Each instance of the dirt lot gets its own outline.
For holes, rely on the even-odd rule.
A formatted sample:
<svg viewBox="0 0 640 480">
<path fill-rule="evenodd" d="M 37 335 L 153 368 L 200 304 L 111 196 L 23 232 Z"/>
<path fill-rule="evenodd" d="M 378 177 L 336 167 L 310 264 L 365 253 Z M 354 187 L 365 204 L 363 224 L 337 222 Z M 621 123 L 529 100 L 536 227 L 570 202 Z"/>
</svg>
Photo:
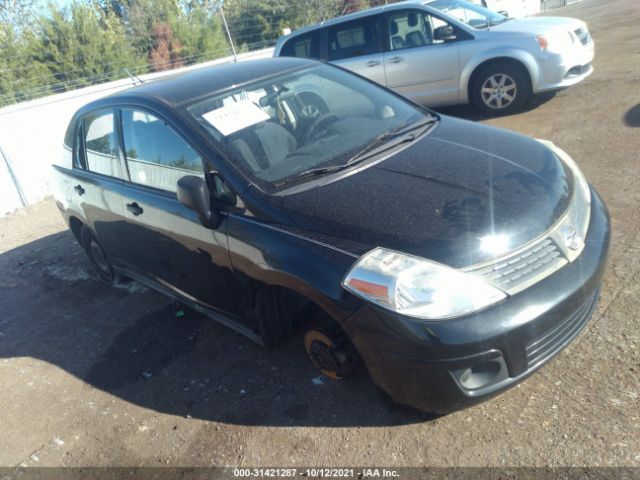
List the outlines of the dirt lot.
<svg viewBox="0 0 640 480">
<path fill-rule="evenodd" d="M 134 284 L 117 290 L 99 283 L 50 200 L 0 221 L 0 466 L 35 465 L 57 466 L 146 465 L 342 466 L 369 465 L 388 466 L 613 465 L 640 466 L 640 219 L 638 212 L 640 169 L 640 4 L 635 0 L 586 0 L 553 13 L 587 19 L 597 46 L 594 75 L 580 85 L 542 100 L 521 115 L 489 120 L 477 119 L 468 108 L 448 109 L 446 113 L 482 121 L 553 141 L 574 156 L 607 203 L 613 220 L 613 244 L 602 297 L 593 320 L 575 342 L 546 367 L 519 386 L 480 406 L 436 419 L 393 405 L 374 387 L 363 369 L 351 381 L 319 383 L 298 338 L 270 353 L 225 328 L 185 309 L 157 294 Z"/>
</svg>

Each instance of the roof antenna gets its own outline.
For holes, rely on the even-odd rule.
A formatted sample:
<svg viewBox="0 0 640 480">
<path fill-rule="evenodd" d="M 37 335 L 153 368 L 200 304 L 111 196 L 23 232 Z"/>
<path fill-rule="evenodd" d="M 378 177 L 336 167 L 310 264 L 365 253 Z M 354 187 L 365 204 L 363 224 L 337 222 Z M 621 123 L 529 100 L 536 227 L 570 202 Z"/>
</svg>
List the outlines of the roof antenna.
<svg viewBox="0 0 640 480">
<path fill-rule="evenodd" d="M 146 83 L 141 78 L 135 75 L 127 68 L 123 68 L 124 72 L 133 80 L 134 83 L 134 85 L 136 81 L 140 83 L 141 84 Z"/>
</svg>

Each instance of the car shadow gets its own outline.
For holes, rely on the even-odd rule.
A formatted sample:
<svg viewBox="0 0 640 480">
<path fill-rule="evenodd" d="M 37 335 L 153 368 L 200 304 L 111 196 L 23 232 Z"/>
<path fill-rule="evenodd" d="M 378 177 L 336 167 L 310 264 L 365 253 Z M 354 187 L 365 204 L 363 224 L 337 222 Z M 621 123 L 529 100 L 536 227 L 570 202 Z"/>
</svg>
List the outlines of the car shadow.
<svg viewBox="0 0 640 480">
<path fill-rule="evenodd" d="M 634 127 L 640 127 L 640 103 L 627 111 L 624 116 L 624 120 L 627 126 Z"/>
<path fill-rule="evenodd" d="M 394 404 L 371 380 L 363 366 L 348 380 L 334 381 L 321 377 L 305 356 L 301 331 L 275 349 L 267 350 L 210 319 L 134 282 L 111 287 L 98 280 L 70 232 L 65 231 L 48 236 L 0 254 L 0 358 L 33 357 L 59 367 L 90 385 L 129 402 L 163 413 L 233 424 L 277 426 L 365 426 L 398 425 L 429 421 L 435 416 Z"/>
<path fill-rule="evenodd" d="M 460 118 L 472 121 L 479 121 L 488 119 L 493 117 L 482 113 L 477 110 L 470 104 L 463 105 L 459 105 L 446 107 L 433 108 L 438 112 L 443 114 Z M 555 97 L 557 92 L 549 92 L 547 93 L 539 94 L 532 97 L 528 104 L 512 115 L 524 113 L 535 109 L 551 100 Z"/>
</svg>

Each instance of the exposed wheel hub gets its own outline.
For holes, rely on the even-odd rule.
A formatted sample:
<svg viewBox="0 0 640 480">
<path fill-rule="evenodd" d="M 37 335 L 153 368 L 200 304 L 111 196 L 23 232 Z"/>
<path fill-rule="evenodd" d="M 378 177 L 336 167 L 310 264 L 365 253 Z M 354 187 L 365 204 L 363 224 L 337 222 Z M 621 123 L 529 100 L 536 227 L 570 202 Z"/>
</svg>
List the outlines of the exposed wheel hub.
<svg viewBox="0 0 640 480">
<path fill-rule="evenodd" d="M 306 351 L 313 364 L 325 375 L 334 379 L 341 379 L 354 368 L 356 361 L 356 356 L 352 346 L 347 342 L 336 342 L 330 334 L 315 330 L 309 330 L 306 334 L 304 340 Z"/>
</svg>

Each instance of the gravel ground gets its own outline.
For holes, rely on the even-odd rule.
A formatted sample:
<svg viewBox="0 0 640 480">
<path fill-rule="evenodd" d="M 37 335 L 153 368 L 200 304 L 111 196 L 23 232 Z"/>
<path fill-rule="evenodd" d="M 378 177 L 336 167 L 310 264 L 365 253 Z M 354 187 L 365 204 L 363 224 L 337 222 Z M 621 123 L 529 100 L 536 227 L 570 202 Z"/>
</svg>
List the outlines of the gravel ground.
<svg viewBox="0 0 640 480">
<path fill-rule="evenodd" d="M 321 381 L 304 355 L 299 337 L 269 353 L 242 337 L 134 283 L 113 289 L 100 283 L 49 200 L 0 221 L 0 466 L 147 466 L 151 465 L 336 466 L 376 465 L 399 466 L 640 466 L 640 332 L 638 328 L 640 287 L 639 157 L 640 147 L 640 4 L 635 0 L 586 0 L 553 13 L 587 20 L 597 45 L 595 73 L 580 85 L 538 101 L 525 113 L 498 119 L 478 119 L 469 108 L 446 109 L 445 113 L 477 120 L 553 141 L 574 156 L 609 206 L 613 224 L 612 250 L 602 296 L 594 317 L 582 334 L 550 364 L 514 389 L 474 408 L 437 418 L 395 406 L 374 387 L 363 368 L 352 380 L 340 382 Z"/>
</svg>

